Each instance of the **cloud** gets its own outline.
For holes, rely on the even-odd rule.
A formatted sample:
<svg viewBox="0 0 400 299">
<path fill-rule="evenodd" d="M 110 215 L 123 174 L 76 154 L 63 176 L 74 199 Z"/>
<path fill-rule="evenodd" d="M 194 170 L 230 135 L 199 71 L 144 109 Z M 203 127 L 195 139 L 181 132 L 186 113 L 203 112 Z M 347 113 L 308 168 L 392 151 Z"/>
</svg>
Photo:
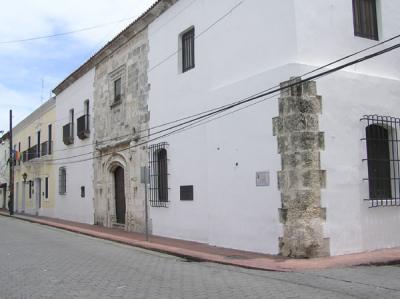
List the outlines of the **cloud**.
<svg viewBox="0 0 400 299">
<path fill-rule="evenodd" d="M 62 1 L 46 0 L 19 0 L 15 1 L 2 1 L 2 8 L 0 14 L 0 130 L 8 128 L 8 109 L 13 109 L 15 115 L 14 124 L 24 118 L 41 104 L 41 94 L 46 100 L 51 90 L 71 72 L 84 62 L 99 49 L 148 8 L 156 0 L 66 0 Z M 96 29 L 65 36 L 20 43 L 1 44 L 2 41 L 21 39 L 70 31 L 113 22 L 129 17 L 132 19 L 120 23 L 101 27 Z M 42 79 L 44 79 L 44 87 L 42 92 Z"/>
</svg>

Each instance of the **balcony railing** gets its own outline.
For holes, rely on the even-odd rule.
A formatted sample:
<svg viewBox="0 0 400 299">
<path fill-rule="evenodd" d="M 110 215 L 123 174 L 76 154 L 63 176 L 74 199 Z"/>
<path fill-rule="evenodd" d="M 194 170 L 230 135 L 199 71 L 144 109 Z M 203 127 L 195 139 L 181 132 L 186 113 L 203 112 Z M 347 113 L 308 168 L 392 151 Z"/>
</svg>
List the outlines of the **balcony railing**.
<svg viewBox="0 0 400 299">
<path fill-rule="evenodd" d="M 48 155 L 48 147 L 49 143 L 47 140 L 45 143 L 44 141 L 41 145 L 41 156 L 45 156 Z"/>
<path fill-rule="evenodd" d="M 28 149 L 28 161 L 34 159 L 38 157 L 38 149 L 37 145 L 35 145 Z"/>
<path fill-rule="evenodd" d="M 63 141 L 65 145 L 68 145 L 73 144 L 74 140 L 73 133 L 73 124 L 71 123 L 69 123 L 63 126 Z"/>
<path fill-rule="evenodd" d="M 90 135 L 90 124 L 89 122 L 90 118 L 88 114 L 82 116 L 77 119 L 77 134 L 79 138 L 83 140 L 84 139 L 89 137 Z"/>
<path fill-rule="evenodd" d="M 22 152 L 22 162 L 27 162 L 28 160 L 28 150 L 26 150 Z"/>
</svg>

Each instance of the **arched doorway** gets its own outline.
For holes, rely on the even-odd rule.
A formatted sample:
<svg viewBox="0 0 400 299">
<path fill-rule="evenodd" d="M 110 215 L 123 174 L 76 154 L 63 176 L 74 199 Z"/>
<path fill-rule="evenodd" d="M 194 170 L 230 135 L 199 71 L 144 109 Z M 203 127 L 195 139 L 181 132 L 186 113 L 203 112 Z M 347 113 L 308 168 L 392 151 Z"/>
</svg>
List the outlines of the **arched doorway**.
<svg viewBox="0 0 400 299">
<path fill-rule="evenodd" d="M 114 171 L 115 196 L 116 219 L 118 224 L 125 224 L 125 214 L 126 210 L 125 195 L 124 173 L 124 169 L 122 167 L 118 166 Z"/>
</svg>

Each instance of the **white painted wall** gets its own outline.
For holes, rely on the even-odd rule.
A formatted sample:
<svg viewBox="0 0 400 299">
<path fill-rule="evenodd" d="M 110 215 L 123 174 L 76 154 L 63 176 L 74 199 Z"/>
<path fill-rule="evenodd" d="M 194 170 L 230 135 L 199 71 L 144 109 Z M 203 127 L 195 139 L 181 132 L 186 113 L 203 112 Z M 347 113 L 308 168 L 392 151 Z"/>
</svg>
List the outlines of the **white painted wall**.
<svg viewBox="0 0 400 299">
<path fill-rule="evenodd" d="M 94 199 L 93 184 L 93 161 L 91 160 L 75 163 L 70 162 L 83 160 L 92 157 L 93 147 L 93 141 L 92 137 L 94 133 L 93 120 L 92 116 L 93 98 L 94 68 L 66 89 L 56 96 L 56 118 L 54 151 L 55 167 L 55 175 L 57 178 L 55 212 L 56 217 L 79 222 L 93 224 L 94 220 L 93 199 Z M 77 119 L 84 114 L 84 102 L 89 98 L 90 108 L 90 129 L 91 133 L 89 138 L 82 140 L 77 137 Z M 63 142 L 63 126 L 69 122 L 69 113 L 70 109 L 74 109 L 75 118 L 74 123 L 74 144 L 66 146 Z M 59 167 L 65 167 L 67 174 L 67 189 L 65 195 L 59 195 L 58 176 Z M 85 197 L 81 198 L 81 186 L 85 186 Z M 71 158 L 75 156 L 79 157 Z"/>
<path fill-rule="evenodd" d="M 150 51 L 149 56 L 150 65 L 149 78 L 151 85 L 149 108 L 151 112 L 150 127 L 201 111 L 238 100 L 263 90 L 355 51 L 378 42 L 354 37 L 351 1 L 337 0 L 245 1 L 209 30 L 207 28 L 241 1 L 181 0 L 149 26 Z M 277 187 L 277 172 L 280 168 L 280 157 L 277 152 L 276 138 L 272 136 L 272 118 L 278 115 L 278 102 L 273 99 L 204 126 L 163 139 L 168 142 L 170 202 L 169 208 L 150 208 L 154 234 L 204 242 L 220 246 L 271 253 L 278 253 L 278 237 L 282 235 L 278 217 L 280 193 Z M 371 209 L 362 200 L 367 187 L 362 181 L 366 171 L 361 162 L 364 146 L 360 141 L 363 132 L 359 120 L 363 114 L 379 113 L 400 116 L 398 105 L 400 55 L 396 52 L 367 62 L 318 81 L 317 87 L 323 98 L 323 114 L 321 118 L 321 129 L 326 135 L 326 150 L 321 153 L 322 168 L 327 170 L 327 189 L 323 191 L 323 205 L 327 207 L 326 236 L 331 239 L 331 251 L 332 255 L 400 245 L 400 235 L 394 236 L 396 229 L 400 224 L 399 211 L 395 208 Z M 178 70 L 178 55 L 170 55 L 178 51 L 178 34 L 195 25 L 196 35 L 205 31 L 196 40 L 196 68 L 182 75 Z M 400 11 L 400 3 L 393 1 L 380 1 L 381 40 L 400 33 L 399 23 L 396 18 Z M 194 202 L 182 202 L 178 199 L 180 185 L 194 185 Z M 271 185 L 267 187 L 255 187 L 255 172 L 265 170 L 271 173 Z"/>
<path fill-rule="evenodd" d="M 274 253 L 278 253 L 278 238 L 281 234 L 281 226 L 278 220 L 278 209 L 280 205 L 280 194 L 277 188 L 276 174 L 280 166 L 280 158 L 277 152 L 276 140 L 272 135 L 272 117 L 279 115 L 276 101 L 270 101 L 205 126 L 164 139 L 169 143 L 169 180 L 171 205 L 167 209 L 151 208 L 154 234 L 205 242 L 219 246 Z M 151 25 L 149 29 L 150 47 L 150 67 L 149 78 L 151 85 L 150 97 L 151 127 L 187 115 L 238 100 L 287 79 L 287 75 L 293 69 L 290 63 L 295 60 L 296 49 L 295 44 L 294 13 L 291 1 L 281 2 L 273 11 L 267 1 L 247 1 L 238 6 L 232 13 L 196 40 L 196 68 L 184 74 L 179 73 L 177 55 L 152 69 L 167 56 L 177 50 L 179 34 L 194 25 L 197 36 L 241 1 L 218 1 L 189 1 L 181 0 Z M 179 196 L 180 185 L 194 185 L 194 202 L 181 202 Z M 265 170 L 271 173 L 271 185 L 267 187 L 255 187 L 256 172 Z M 284 34 L 277 30 L 265 30 L 279 23 Z M 271 47 L 271 40 L 282 47 Z M 259 27 L 255 35 L 248 34 Z M 294 42 L 294 47 L 284 47 Z"/>
</svg>

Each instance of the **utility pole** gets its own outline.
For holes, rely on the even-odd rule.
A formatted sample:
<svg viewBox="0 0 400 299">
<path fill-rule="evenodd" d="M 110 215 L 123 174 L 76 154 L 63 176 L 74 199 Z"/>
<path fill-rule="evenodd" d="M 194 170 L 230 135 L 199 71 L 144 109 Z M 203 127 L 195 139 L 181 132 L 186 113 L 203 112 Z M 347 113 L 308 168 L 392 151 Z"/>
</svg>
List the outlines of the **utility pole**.
<svg viewBox="0 0 400 299">
<path fill-rule="evenodd" d="M 12 120 L 12 110 L 10 110 L 10 118 L 9 123 L 10 121 L 9 138 L 9 156 L 10 168 L 9 189 L 9 202 L 8 204 L 10 216 L 14 214 L 14 165 L 13 152 L 13 148 L 12 143 L 13 145 Z"/>
</svg>

